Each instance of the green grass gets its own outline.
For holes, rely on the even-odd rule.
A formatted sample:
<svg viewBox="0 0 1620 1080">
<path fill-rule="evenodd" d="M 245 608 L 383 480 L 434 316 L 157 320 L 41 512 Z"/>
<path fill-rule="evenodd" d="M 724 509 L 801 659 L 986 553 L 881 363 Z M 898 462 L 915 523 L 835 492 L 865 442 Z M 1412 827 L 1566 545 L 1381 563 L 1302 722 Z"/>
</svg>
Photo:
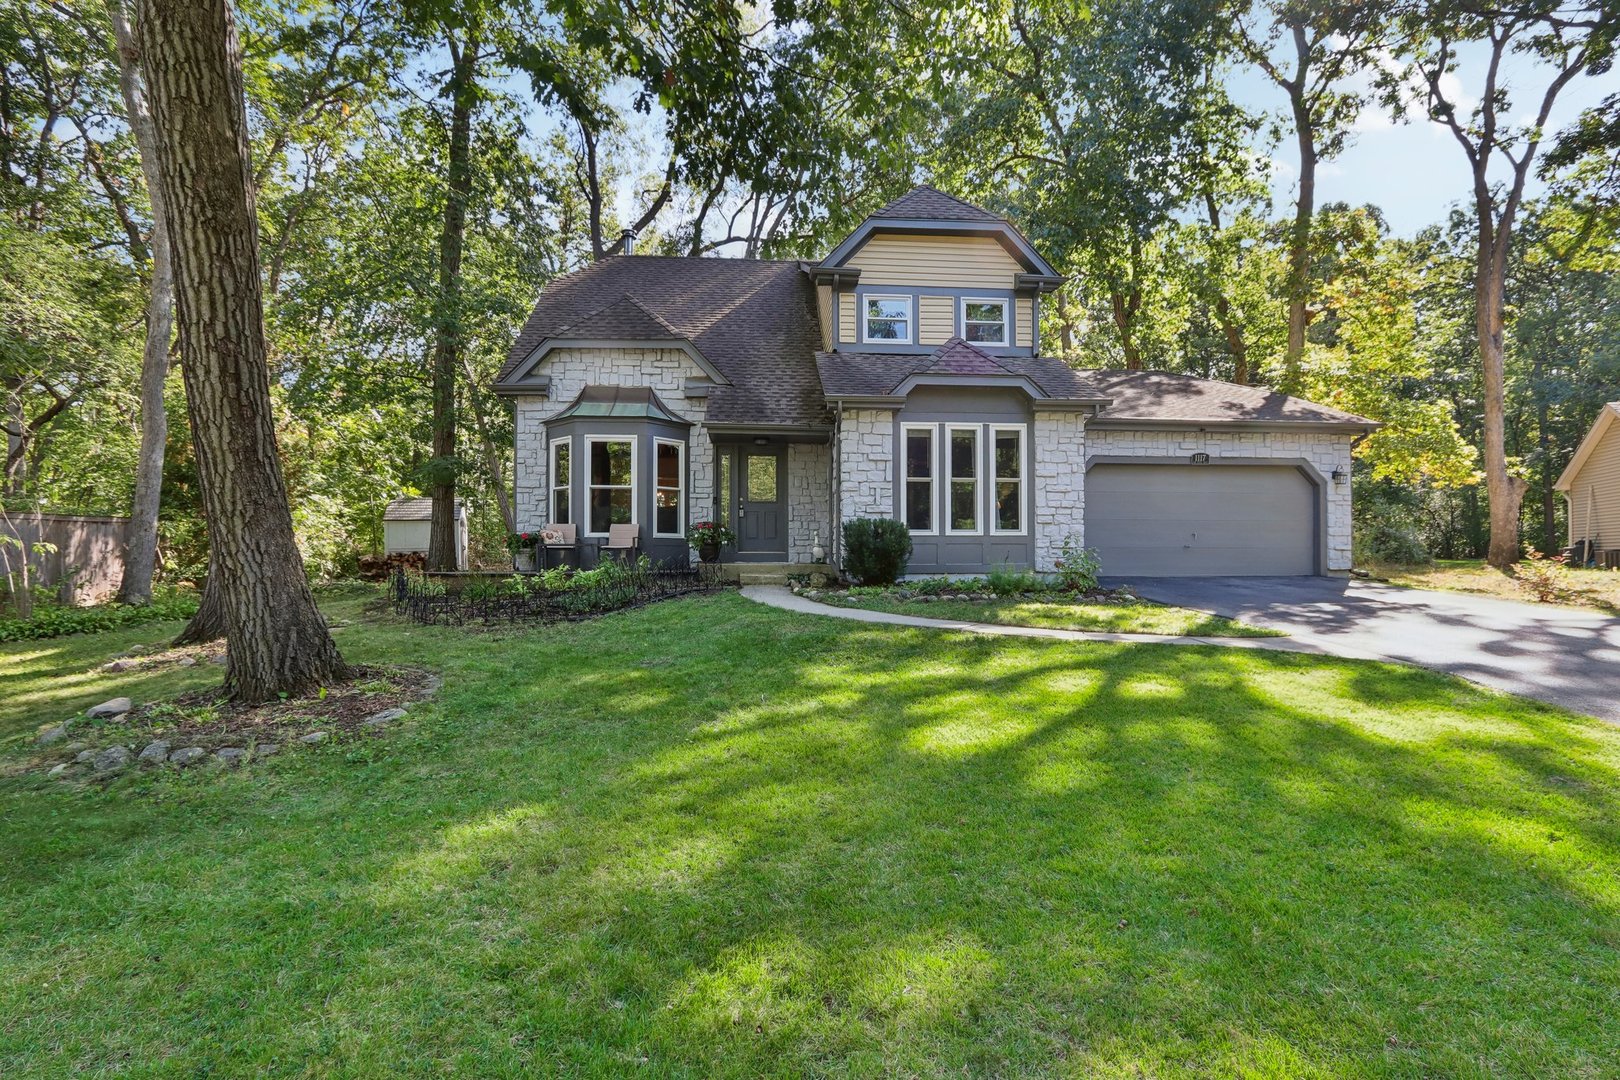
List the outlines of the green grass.
<svg viewBox="0 0 1620 1080">
<path fill-rule="evenodd" d="M 248 767 L 74 789 L 30 776 L 0 778 L 0 1076 L 525 1075 L 1610 1076 L 1620 1071 L 1613 1021 L 1620 998 L 1620 730 L 1419 670 L 1274 652 L 994 639 L 791 615 L 724 594 L 543 630 L 475 634 L 358 617 L 355 600 L 336 602 L 351 660 L 424 664 L 444 672 L 442 694 L 386 738 L 294 750 Z M 119 691 L 145 696 L 208 683 L 217 670 L 108 676 L 93 665 L 133 641 L 159 642 L 172 626 L 0 648 L 0 756 L 15 763 L 36 726 Z"/>
<path fill-rule="evenodd" d="M 868 595 L 827 594 L 839 606 L 932 618 L 1067 630 L 1198 636 L 1275 637 L 1281 633 L 1203 612 L 1142 601 L 1116 604 L 1060 600 L 997 599 L 986 601 L 933 601 L 922 603 Z"/>
</svg>

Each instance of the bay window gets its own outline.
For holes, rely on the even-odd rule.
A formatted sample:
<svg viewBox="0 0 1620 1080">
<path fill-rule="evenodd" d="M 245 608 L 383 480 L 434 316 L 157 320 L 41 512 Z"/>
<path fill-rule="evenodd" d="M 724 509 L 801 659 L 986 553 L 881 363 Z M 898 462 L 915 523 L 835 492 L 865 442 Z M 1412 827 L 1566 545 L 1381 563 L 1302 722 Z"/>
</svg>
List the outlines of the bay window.
<svg viewBox="0 0 1620 1080">
<path fill-rule="evenodd" d="M 572 521 L 570 500 L 571 462 L 571 441 L 565 438 L 553 441 L 550 445 L 551 460 L 550 479 L 551 496 L 549 522 L 557 524 L 568 524 Z"/>
<path fill-rule="evenodd" d="M 904 462 L 903 519 L 911 532 L 927 534 L 935 531 L 934 519 L 935 429 L 933 425 L 908 425 L 903 428 L 904 450 Z"/>
<path fill-rule="evenodd" d="M 947 514 L 947 531 L 951 533 L 976 533 L 980 531 L 979 518 L 979 426 L 946 425 L 948 475 Z"/>
<path fill-rule="evenodd" d="M 1020 533 L 1024 531 L 1023 513 L 1024 505 L 1024 428 L 1020 426 L 991 426 L 992 456 L 993 509 L 992 532 L 1003 533 Z"/>
<path fill-rule="evenodd" d="M 684 443 L 661 438 L 655 440 L 654 535 L 662 537 L 679 537 L 684 535 L 683 521 L 684 491 Z"/>
<path fill-rule="evenodd" d="M 635 437 L 585 436 L 588 459 L 588 535 L 606 536 L 611 525 L 635 522 L 634 492 L 635 488 Z"/>
</svg>

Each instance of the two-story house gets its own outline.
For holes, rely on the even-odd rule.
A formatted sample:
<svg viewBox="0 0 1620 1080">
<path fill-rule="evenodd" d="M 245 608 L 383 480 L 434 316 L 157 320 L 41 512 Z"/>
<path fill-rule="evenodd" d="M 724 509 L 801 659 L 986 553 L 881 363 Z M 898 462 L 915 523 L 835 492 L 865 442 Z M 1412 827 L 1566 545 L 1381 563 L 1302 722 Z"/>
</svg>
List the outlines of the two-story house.
<svg viewBox="0 0 1620 1080">
<path fill-rule="evenodd" d="M 574 523 L 587 565 L 615 522 L 639 525 L 642 549 L 659 560 L 687 560 L 686 528 L 700 519 L 725 522 L 739 537 L 729 560 L 782 564 L 809 563 L 818 543 L 836 563 L 842 522 L 865 515 L 906 521 L 914 540 L 911 574 L 982 573 L 1001 564 L 1049 572 L 1069 536 L 1100 552 L 1104 573 L 1169 576 L 1344 573 L 1350 566 L 1350 454 L 1353 441 L 1375 426 L 1364 418 L 1254 387 L 1157 372 L 1077 370 L 1041 353 L 1040 304 L 1064 280 L 1011 223 L 931 188 L 920 186 L 867 219 L 820 262 L 633 256 L 607 258 L 547 285 L 494 384 L 514 405 L 518 528 Z"/>
</svg>

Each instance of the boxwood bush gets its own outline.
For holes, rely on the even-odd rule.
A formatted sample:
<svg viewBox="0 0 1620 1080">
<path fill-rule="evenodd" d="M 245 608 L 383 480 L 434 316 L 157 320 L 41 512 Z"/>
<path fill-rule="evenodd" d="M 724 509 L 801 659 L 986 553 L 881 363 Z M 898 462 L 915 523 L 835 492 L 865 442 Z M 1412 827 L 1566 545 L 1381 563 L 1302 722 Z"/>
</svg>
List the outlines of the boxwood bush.
<svg viewBox="0 0 1620 1080">
<path fill-rule="evenodd" d="M 886 518 L 855 518 L 843 525 L 844 570 L 860 585 L 891 585 L 903 574 L 912 551 L 912 542 L 908 527 L 900 521 Z"/>
</svg>

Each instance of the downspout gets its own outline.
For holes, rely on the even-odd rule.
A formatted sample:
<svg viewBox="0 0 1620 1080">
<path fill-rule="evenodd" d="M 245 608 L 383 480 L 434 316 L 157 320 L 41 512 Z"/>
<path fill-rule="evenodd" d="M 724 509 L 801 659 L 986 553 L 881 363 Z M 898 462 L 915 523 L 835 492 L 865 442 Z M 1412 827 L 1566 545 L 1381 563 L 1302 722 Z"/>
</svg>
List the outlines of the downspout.
<svg viewBox="0 0 1620 1080">
<path fill-rule="evenodd" d="M 835 401 L 829 458 L 831 503 L 831 534 L 827 547 L 830 562 L 833 567 L 841 567 L 841 428 L 843 412 L 841 402 Z"/>
</svg>

